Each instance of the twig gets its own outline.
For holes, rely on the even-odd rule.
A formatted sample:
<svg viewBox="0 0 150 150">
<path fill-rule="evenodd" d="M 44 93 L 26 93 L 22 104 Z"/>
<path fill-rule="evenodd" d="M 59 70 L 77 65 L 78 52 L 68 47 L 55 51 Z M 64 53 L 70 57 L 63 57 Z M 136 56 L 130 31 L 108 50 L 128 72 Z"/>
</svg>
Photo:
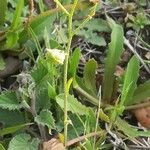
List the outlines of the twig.
<svg viewBox="0 0 150 150">
<path fill-rule="evenodd" d="M 87 138 L 89 138 L 95 136 L 102 135 L 100 134 L 104 132 L 100 131 L 98 132 L 93 132 L 79 137 L 72 140 L 68 141 L 66 146 L 68 147 L 75 144 L 76 143 L 80 142 Z"/>
<path fill-rule="evenodd" d="M 150 74 L 150 69 L 149 68 L 145 63 L 138 53 L 137 54 L 136 49 L 135 51 L 133 47 L 130 43 L 129 40 L 127 40 L 124 36 L 124 43 L 136 56 L 141 62 L 144 67 L 149 74 Z"/>
<path fill-rule="evenodd" d="M 146 107 L 150 106 L 150 101 L 146 101 L 146 102 L 141 103 L 129 106 L 126 106 L 125 110 L 131 110 L 140 108 L 145 107 Z"/>
</svg>

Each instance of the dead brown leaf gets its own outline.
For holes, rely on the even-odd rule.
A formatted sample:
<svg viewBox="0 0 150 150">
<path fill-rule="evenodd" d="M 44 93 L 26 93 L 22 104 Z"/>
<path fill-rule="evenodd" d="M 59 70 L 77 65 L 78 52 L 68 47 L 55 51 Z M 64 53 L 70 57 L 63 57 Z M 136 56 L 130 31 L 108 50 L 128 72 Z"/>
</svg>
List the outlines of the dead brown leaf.
<svg viewBox="0 0 150 150">
<path fill-rule="evenodd" d="M 43 150 L 65 150 L 65 148 L 63 144 L 64 143 L 61 143 L 58 139 L 52 138 L 52 139 L 48 141 L 43 143 Z"/>
<path fill-rule="evenodd" d="M 139 121 L 141 125 L 146 128 L 150 128 L 150 106 L 145 107 L 139 108 L 133 111 L 134 114 L 138 121 L 138 123 Z"/>
</svg>

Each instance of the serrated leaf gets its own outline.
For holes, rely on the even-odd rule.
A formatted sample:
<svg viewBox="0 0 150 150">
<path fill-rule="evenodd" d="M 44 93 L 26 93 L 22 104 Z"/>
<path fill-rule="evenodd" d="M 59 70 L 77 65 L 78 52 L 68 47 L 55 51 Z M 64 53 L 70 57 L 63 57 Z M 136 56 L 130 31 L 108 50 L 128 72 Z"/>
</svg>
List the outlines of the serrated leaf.
<svg viewBox="0 0 150 150">
<path fill-rule="evenodd" d="M 46 126 L 50 129 L 54 129 L 55 128 L 55 124 L 54 119 L 51 112 L 48 110 L 42 110 L 39 115 L 35 117 L 35 122 L 39 123 L 37 124 L 42 124 L 40 125 Z"/>
<path fill-rule="evenodd" d="M 93 59 L 89 60 L 85 65 L 83 74 L 83 78 L 85 86 L 91 93 L 92 95 L 96 97 L 97 93 L 96 86 L 96 82 L 95 75 L 97 67 L 97 62 Z"/>
<path fill-rule="evenodd" d="M 7 134 L 11 134 L 21 129 L 26 127 L 27 126 L 31 125 L 31 123 L 27 123 L 29 124 L 23 124 L 14 126 L 1 129 L 0 130 L 0 136 L 3 136 Z"/>
<path fill-rule="evenodd" d="M 111 99 L 112 94 L 113 90 L 114 78 L 114 74 L 116 66 L 119 62 L 120 61 L 120 57 L 123 51 L 123 28 L 119 25 L 115 24 L 112 30 L 111 37 L 111 41 L 109 45 L 109 48 L 107 56 L 105 63 L 104 80 L 104 87 L 103 94 L 104 92 L 103 96 L 103 100 L 109 102 Z"/>
<path fill-rule="evenodd" d="M 121 100 L 120 104 L 123 105 L 128 105 L 132 104 L 132 98 L 137 85 L 136 84 L 139 74 L 139 71 L 140 65 L 139 61 L 134 55 L 129 62 L 127 66 L 127 71 L 126 69 L 125 77 L 123 85 L 123 87 L 121 95 Z"/>
<path fill-rule="evenodd" d="M 88 23 L 84 25 L 84 27 L 74 34 L 84 37 L 85 41 L 94 45 L 102 46 L 106 46 L 106 43 L 104 38 L 102 37 L 104 36 L 99 35 L 98 32 L 110 32 L 110 29 L 106 21 L 102 19 L 98 18 L 94 18 L 89 21 L 88 22 Z M 75 20 L 74 25 L 78 27 L 78 25 L 79 27 L 82 21 L 76 21 Z"/>
<path fill-rule="evenodd" d="M 22 106 L 23 105 L 19 104 L 18 99 L 15 93 L 16 92 L 6 91 L 4 93 L 3 91 L 1 95 L 0 96 L 0 108 L 12 110 L 16 110 L 17 108 L 17 110 L 21 108 Z"/>
<path fill-rule="evenodd" d="M 146 137 L 150 137 L 150 130 L 146 131 L 138 131 L 138 129 L 133 126 L 130 125 L 125 121 L 118 117 L 115 124 L 117 125 L 118 129 L 128 136 L 131 137 L 140 137 L 138 136 Z"/>
<path fill-rule="evenodd" d="M 143 84 L 139 85 L 136 89 L 133 95 L 132 102 L 132 104 L 139 103 L 143 101 L 148 100 L 150 97 L 150 80 L 147 81 Z"/>
<path fill-rule="evenodd" d="M 7 7 L 7 0 L 0 0 L 0 26 L 4 24 L 5 20 L 6 11 Z"/>
<path fill-rule="evenodd" d="M 5 63 L 3 58 L 1 54 L 0 55 L 0 70 L 3 70 L 5 67 Z"/>
<path fill-rule="evenodd" d="M 10 28 L 10 30 L 15 30 L 18 26 L 19 24 L 20 26 L 21 20 L 21 16 L 24 5 L 24 0 L 19 0 L 17 4 L 17 5 L 14 16 L 12 24 Z"/>
<path fill-rule="evenodd" d="M 81 54 L 80 48 L 76 48 L 73 53 L 70 60 L 69 70 L 68 71 L 73 78 L 76 74 L 76 72 L 80 58 Z"/>
<path fill-rule="evenodd" d="M 87 113 L 88 109 L 87 107 L 83 105 L 75 98 L 74 97 L 73 95 L 68 94 L 67 109 L 67 111 L 71 111 L 72 113 L 76 113 L 80 115 L 83 115 Z M 60 94 L 56 96 L 56 101 L 61 108 L 64 109 L 64 94 Z"/>
<path fill-rule="evenodd" d="M 107 22 L 105 20 L 98 18 L 91 18 L 93 19 L 89 20 L 87 24 L 85 24 L 83 28 L 87 30 L 95 31 L 102 32 L 110 32 L 110 29 Z M 75 26 L 79 26 L 80 25 L 82 21 L 77 21 L 77 19 L 74 23 Z"/>
<path fill-rule="evenodd" d="M 8 150 L 38 150 L 38 146 L 40 141 L 36 138 L 30 138 L 32 137 L 28 134 L 23 133 L 18 135 L 17 135 L 14 137 L 13 138 L 10 142 L 9 145 Z"/>
<path fill-rule="evenodd" d="M 16 111 L 12 111 L 5 109 L 1 109 L 0 107 L 0 122 L 4 125 L 5 129 L 7 127 L 14 126 L 22 124 L 25 124 L 25 118 L 23 113 L 19 111 L 14 110 Z"/>
</svg>

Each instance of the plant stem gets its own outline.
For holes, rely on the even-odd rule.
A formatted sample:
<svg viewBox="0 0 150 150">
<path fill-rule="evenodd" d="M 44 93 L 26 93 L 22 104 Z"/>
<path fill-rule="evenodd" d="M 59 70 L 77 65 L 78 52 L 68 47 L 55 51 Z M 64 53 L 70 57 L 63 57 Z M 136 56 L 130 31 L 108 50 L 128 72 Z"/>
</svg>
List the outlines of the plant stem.
<svg viewBox="0 0 150 150">
<path fill-rule="evenodd" d="M 64 92 L 65 96 L 64 103 L 64 143 L 66 148 L 67 142 L 67 134 L 68 120 L 67 107 L 68 95 L 67 84 L 67 80 L 68 64 L 69 56 L 70 52 L 71 44 L 73 36 L 72 21 L 73 16 L 78 0 L 75 0 L 73 6 L 69 15 L 68 18 L 68 43 L 66 51 L 67 54 L 65 58 L 64 69 Z"/>
<path fill-rule="evenodd" d="M 68 17 L 68 44 L 67 46 L 65 59 L 64 66 L 64 96 L 65 94 L 64 101 L 64 144 L 66 148 L 67 142 L 67 131 L 68 121 L 67 106 L 68 95 L 67 84 L 67 80 L 68 64 L 69 56 L 72 40 L 73 36 L 72 25 L 72 20 L 75 9 L 77 5 L 78 0 L 75 0 L 73 6 L 71 8 L 71 12 L 69 13 L 59 1 L 60 0 L 54 0 L 59 7 L 64 11 L 62 12 L 65 12 Z"/>
</svg>

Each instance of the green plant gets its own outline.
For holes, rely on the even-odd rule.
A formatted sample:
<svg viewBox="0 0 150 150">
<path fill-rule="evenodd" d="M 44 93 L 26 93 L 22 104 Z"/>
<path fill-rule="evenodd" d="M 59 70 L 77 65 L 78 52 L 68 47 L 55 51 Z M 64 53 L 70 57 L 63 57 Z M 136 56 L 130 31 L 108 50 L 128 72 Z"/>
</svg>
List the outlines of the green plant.
<svg viewBox="0 0 150 150">
<path fill-rule="evenodd" d="M 125 110 L 139 108 L 141 102 L 149 100 L 150 94 L 150 80 L 140 85 L 137 84 L 140 68 L 140 61 L 133 55 L 127 65 L 124 75 L 119 79 L 115 74 L 116 66 L 120 63 L 120 58 L 124 50 L 123 44 L 124 40 L 124 34 L 123 27 L 110 18 L 106 15 L 107 20 L 103 20 L 98 18 L 93 18 L 97 9 L 97 1 L 90 2 L 77 0 L 72 1 L 68 0 L 63 1 L 55 0 L 57 7 L 50 10 L 46 10 L 47 8 L 41 0 L 36 6 L 40 14 L 36 13 L 32 17 L 32 7 L 28 10 L 28 6 L 31 6 L 33 1 L 28 2 L 23 0 L 16 1 L 10 0 L 8 1 L 0 1 L 4 5 L 0 5 L 0 45 L 1 54 L 0 57 L 0 69 L 3 70 L 6 66 L 4 57 L 7 57 L 7 53 L 8 49 L 18 57 L 22 56 L 31 63 L 29 67 L 16 76 L 15 90 L 8 89 L 1 91 L 0 98 L 0 139 L 0 149 L 6 149 L 10 150 L 17 149 L 27 149 L 35 150 L 42 147 L 43 142 L 49 140 L 50 135 L 57 135 L 66 148 L 70 148 L 73 144 L 80 143 L 74 148 L 83 149 L 100 149 L 111 148 L 111 143 L 106 144 L 107 134 L 111 134 L 111 130 L 116 135 L 123 135 L 127 139 L 140 136 L 149 137 L 149 131 L 139 131 L 125 121 L 121 118 Z M 83 77 L 79 76 L 77 72 L 78 65 L 82 54 L 80 48 L 72 49 L 71 45 L 75 35 L 83 36 L 85 41 L 96 46 L 106 46 L 108 42 L 104 40 L 103 36 L 99 36 L 99 32 L 104 32 L 111 33 L 110 39 L 111 41 L 108 45 L 104 68 L 104 76 L 102 81 L 100 87 L 96 87 L 97 80 L 95 76 L 97 72 L 98 64 L 94 59 L 88 60 L 85 64 L 83 73 Z M 83 16 L 83 20 L 74 20 L 78 11 Z M 9 2 L 10 8 L 6 7 Z M 103 123 L 107 126 L 105 130 Z M 139 23 L 145 24 L 145 21 Z M 30 12 L 29 16 L 26 15 Z"/>
</svg>

